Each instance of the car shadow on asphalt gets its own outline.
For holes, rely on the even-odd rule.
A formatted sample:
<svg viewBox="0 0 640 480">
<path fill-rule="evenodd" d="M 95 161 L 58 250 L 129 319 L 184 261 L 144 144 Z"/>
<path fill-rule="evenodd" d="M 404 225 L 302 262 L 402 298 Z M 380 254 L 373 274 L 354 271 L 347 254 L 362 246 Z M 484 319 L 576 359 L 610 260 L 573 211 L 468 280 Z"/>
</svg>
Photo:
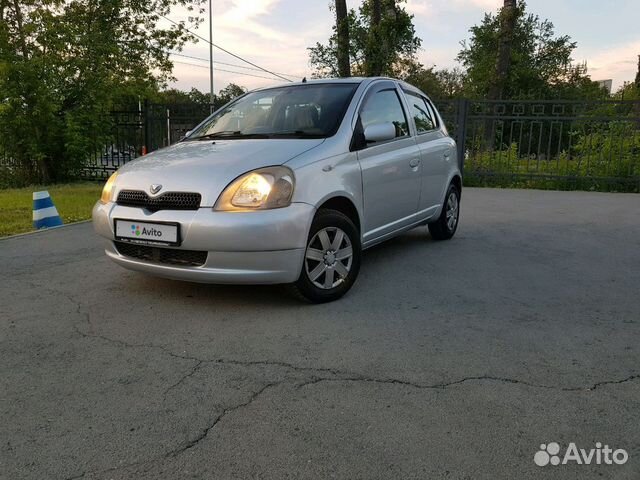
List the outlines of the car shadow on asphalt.
<svg viewBox="0 0 640 480">
<path fill-rule="evenodd" d="M 283 306 L 314 306 L 298 299 L 289 291 L 287 285 L 230 285 L 195 283 L 161 278 L 132 272 L 121 280 L 128 285 L 122 285 L 129 293 L 143 296 L 151 293 L 155 295 L 160 291 L 165 299 L 207 299 L 219 306 L 224 304 L 237 306 L 245 305 L 253 308 L 257 305 L 274 307 Z M 430 257 L 430 251 L 439 243 L 432 240 L 425 228 L 418 228 L 365 250 L 363 254 L 359 280 L 348 294 L 348 297 L 371 294 L 366 287 L 366 277 L 384 274 L 390 264 L 405 263 L 410 265 L 419 254 L 421 258 Z"/>
</svg>

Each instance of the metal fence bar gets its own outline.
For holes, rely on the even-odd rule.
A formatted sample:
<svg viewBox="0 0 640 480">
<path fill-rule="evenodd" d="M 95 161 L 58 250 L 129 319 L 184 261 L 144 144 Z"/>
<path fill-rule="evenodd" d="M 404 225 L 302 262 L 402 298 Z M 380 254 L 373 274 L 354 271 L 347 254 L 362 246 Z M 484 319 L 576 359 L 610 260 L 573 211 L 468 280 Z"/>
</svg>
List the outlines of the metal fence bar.
<svg viewBox="0 0 640 480">
<path fill-rule="evenodd" d="M 460 171 L 464 171 L 465 151 L 465 146 L 467 131 L 466 133 L 468 111 L 469 101 L 466 99 L 459 99 L 457 106 L 457 133 L 456 138 L 458 151 L 457 153 Z"/>
</svg>

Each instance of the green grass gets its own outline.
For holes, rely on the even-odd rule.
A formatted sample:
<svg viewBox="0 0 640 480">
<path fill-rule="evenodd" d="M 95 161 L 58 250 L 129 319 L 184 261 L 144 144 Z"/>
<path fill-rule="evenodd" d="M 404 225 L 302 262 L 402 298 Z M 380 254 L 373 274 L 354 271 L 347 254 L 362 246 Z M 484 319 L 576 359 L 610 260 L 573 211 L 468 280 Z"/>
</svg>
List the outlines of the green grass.
<svg viewBox="0 0 640 480">
<path fill-rule="evenodd" d="M 90 219 L 92 207 L 99 198 L 103 184 L 98 182 L 93 183 L 83 182 L 84 183 L 63 184 L 44 186 L 34 186 L 16 189 L 0 189 L 0 237 L 33 231 L 32 210 L 33 205 L 32 192 L 47 190 L 63 220 L 64 224 Z"/>
</svg>

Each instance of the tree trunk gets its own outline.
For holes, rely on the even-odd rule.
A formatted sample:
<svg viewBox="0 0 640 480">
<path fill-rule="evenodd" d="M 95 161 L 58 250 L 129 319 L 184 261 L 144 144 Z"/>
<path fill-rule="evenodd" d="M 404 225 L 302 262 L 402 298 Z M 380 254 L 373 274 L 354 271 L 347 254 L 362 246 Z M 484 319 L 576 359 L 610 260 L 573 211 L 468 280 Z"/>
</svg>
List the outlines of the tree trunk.
<svg viewBox="0 0 640 480">
<path fill-rule="evenodd" d="M 635 79 L 636 98 L 637 99 L 634 105 L 635 114 L 636 118 L 636 124 L 637 128 L 640 128 L 640 55 L 638 55 L 638 70 Z"/>
<path fill-rule="evenodd" d="M 349 46 L 350 42 L 349 35 L 349 26 L 348 22 L 346 0 L 335 0 L 336 16 L 337 42 L 337 58 L 339 77 L 351 77 L 350 60 L 350 50 Z"/>
<path fill-rule="evenodd" d="M 376 27 L 380 25 L 381 19 L 381 0 L 371 0 L 372 2 L 372 26 Z"/>
<path fill-rule="evenodd" d="M 494 78 L 490 85 L 487 97 L 490 100 L 499 100 L 505 97 L 505 92 L 508 80 L 509 69 L 511 60 L 511 52 L 513 36 L 517 19 L 516 0 L 504 0 L 503 7 L 499 13 L 500 21 L 500 30 L 498 34 L 498 54 L 497 58 Z M 495 121 L 487 118 L 484 122 L 483 132 L 484 146 L 487 150 L 492 151 L 495 146 Z"/>
<path fill-rule="evenodd" d="M 370 26 L 367 65 L 367 76 L 380 76 L 382 73 L 382 63 L 383 47 L 381 43 L 380 26 L 382 14 L 382 0 L 371 0 L 371 21 Z"/>
<path fill-rule="evenodd" d="M 508 77 L 511 58 L 511 51 L 513 36 L 517 19 L 517 10 L 516 0 L 504 0 L 504 4 L 499 15 L 500 17 L 500 27 L 498 47 L 498 54 L 495 72 L 495 76 L 489 91 L 489 99 L 495 100 L 502 99 L 505 94 L 505 88 L 507 84 Z"/>
<path fill-rule="evenodd" d="M 13 4 L 15 12 L 16 25 L 21 46 L 23 56 L 25 61 L 28 59 L 28 53 L 23 25 L 22 12 L 19 5 L 18 0 L 14 0 Z"/>
</svg>

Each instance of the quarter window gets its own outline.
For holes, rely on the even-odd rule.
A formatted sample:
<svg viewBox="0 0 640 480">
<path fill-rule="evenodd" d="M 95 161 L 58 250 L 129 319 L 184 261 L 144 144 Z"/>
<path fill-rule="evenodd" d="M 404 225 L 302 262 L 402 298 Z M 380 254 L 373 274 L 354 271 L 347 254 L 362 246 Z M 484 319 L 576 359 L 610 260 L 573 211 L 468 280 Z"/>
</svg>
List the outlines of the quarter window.
<svg viewBox="0 0 640 480">
<path fill-rule="evenodd" d="M 418 134 L 424 133 L 435 129 L 437 125 L 436 123 L 435 116 L 432 110 L 425 100 L 425 99 L 414 94 L 408 93 L 407 98 L 410 104 L 412 113 Z"/>
<path fill-rule="evenodd" d="M 368 99 L 361 112 L 360 116 L 363 129 L 369 125 L 381 123 L 393 123 L 396 129 L 396 138 L 401 137 L 408 136 L 408 129 L 407 120 L 399 98 L 397 92 L 393 89 L 378 91 Z"/>
</svg>

